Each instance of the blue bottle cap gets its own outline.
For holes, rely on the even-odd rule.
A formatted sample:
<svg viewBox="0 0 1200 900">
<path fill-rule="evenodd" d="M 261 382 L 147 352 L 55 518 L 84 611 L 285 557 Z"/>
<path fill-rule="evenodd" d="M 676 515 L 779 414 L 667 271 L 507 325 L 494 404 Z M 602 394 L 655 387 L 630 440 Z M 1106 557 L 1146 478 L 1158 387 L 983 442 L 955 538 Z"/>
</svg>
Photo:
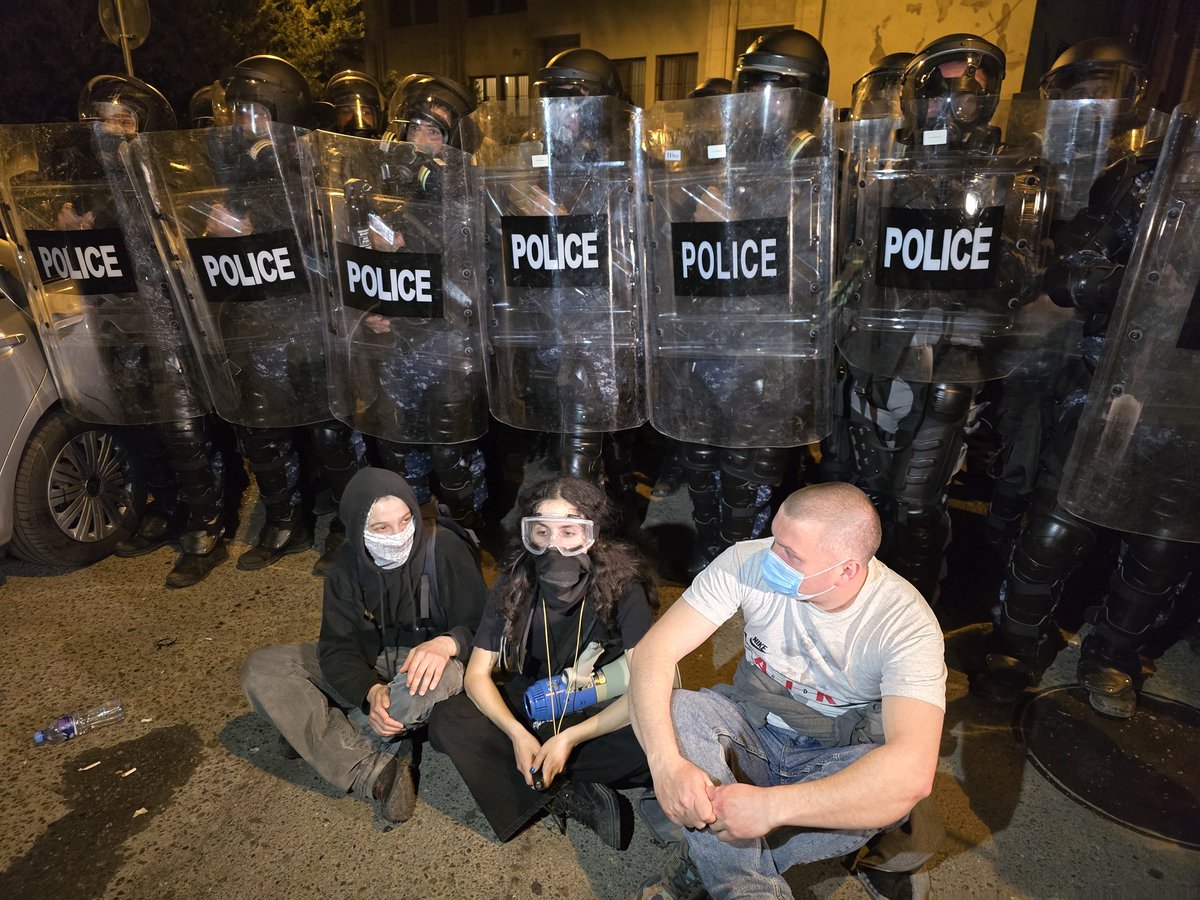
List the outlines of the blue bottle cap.
<svg viewBox="0 0 1200 900">
<path fill-rule="evenodd" d="M 44 732 L 40 731 L 36 731 L 34 734 L 34 739 L 35 745 L 39 745 L 43 744 L 45 740 L 45 736 Z"/>
</svg>

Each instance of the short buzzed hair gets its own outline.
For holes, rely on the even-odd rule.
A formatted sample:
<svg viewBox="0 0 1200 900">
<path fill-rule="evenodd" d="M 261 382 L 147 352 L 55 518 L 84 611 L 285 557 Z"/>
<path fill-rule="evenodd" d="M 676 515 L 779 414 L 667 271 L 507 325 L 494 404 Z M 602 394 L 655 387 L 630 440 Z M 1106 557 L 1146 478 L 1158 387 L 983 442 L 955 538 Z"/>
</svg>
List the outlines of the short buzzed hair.
<svg viewBox="0 0 1200 900">
<path fill-rule="evenodd" d="M 822 542 L 831 553 L 847 555 L 865 564 L 872 558 L 879 547 L 882 536 L 881 523 L 876 509 L 864 492 L 851 484 L 836 482 L 808 486 L 791 494 L 782 504 L 779 514 L 787 518 L 819 524 Z"/>
</svg>

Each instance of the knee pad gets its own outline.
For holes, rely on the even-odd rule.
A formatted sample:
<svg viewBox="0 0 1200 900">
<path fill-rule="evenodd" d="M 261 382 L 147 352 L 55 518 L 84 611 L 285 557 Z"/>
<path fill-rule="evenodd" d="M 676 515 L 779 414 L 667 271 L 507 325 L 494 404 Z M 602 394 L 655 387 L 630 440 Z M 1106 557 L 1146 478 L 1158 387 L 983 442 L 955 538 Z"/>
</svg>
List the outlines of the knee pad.
<svg viewBox="0 0 1200 900">
<path fill-rule="evenodd" d="M 1022 582 L 1032 584 L 1059 584 L 1064 581 L 1090 551 L 1095 542 L 1095 526 L 1076 517 L 1060 507 L 1049 509 L 1039 505 L 1033 511 L 1017 542 L 1010 564 L 1010 574 Z"/>
</svg>

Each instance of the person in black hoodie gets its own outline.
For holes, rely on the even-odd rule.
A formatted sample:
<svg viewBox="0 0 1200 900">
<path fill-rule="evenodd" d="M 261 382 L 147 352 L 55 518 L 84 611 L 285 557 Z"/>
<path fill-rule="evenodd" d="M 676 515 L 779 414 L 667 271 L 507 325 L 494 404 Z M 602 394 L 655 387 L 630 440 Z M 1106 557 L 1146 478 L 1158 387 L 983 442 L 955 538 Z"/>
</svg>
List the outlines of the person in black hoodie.
<svg viewBox="0 0 1200 900">
<path fill-rule="evenodd" d="M 325 581 L 321 630 L 317 644 L 273 645 L 253 652 L 243 664 L 240 680 L 253 708 L 279 728 L 285 752 L 303 757 L 325 780 L 373 804 L 387 822 L 405 822 L 413 812 L 415 793 L 411 760 L 398 757 L 413 729 L 427 721 L 434 704 L 462 691 L 464 666 L 488 591 L 470 546 L 454 532 L 422 523 L 416 495 L 400 475 L 384 470 L 365 467 L 352 477 L 341 499 L 340 512 L 349 536 Z"/>
<path fill-rule="evenodd" d="M 523 707 L 524 692 L 537 681 L 578 666 L 593 641 L 604 649 L 593 665 L 596 672 L 632 649 L 652 623 L 656 595 L 645 562 L 629 544 L 609 538 L 614 513 L 601 486 L 579 478 L 563 477 L 546 481 L 531 491 L 522 504 L 522 540 L 510 550 L 479 626 L 465 676 L 465 692 L 436 706 L 430 720 L 430 744 L 449 756 L 500 841 L 507 841 L 543 812 L 584 823 L 615 849 L 625 849 L 633 831 L 633 808 L 613 788 L 649 786 L 649 768 L 631 728 L 625 695 L 568 714 L 566 706 L 548 722 L 534 723 Z"/>
</svg>

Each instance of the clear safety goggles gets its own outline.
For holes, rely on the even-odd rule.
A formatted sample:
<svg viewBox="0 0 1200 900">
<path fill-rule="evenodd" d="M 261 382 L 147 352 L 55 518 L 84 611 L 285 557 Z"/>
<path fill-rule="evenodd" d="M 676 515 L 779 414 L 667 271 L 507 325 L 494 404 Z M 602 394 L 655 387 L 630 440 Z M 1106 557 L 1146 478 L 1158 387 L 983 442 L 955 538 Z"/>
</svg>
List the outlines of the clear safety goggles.
<svg viewBox="0 0 1200 900">
<path fill-rule="evenodd" d="M 529 552 L 535 555 L 542 555 L 552 547 L 564 556 L 572 556 L 586 553 L 594 543 L 594 521 L 587 519 L 566 517 L 534 516 L 521 519 L 521 531 L 522 543 Z"/>
</svg>

